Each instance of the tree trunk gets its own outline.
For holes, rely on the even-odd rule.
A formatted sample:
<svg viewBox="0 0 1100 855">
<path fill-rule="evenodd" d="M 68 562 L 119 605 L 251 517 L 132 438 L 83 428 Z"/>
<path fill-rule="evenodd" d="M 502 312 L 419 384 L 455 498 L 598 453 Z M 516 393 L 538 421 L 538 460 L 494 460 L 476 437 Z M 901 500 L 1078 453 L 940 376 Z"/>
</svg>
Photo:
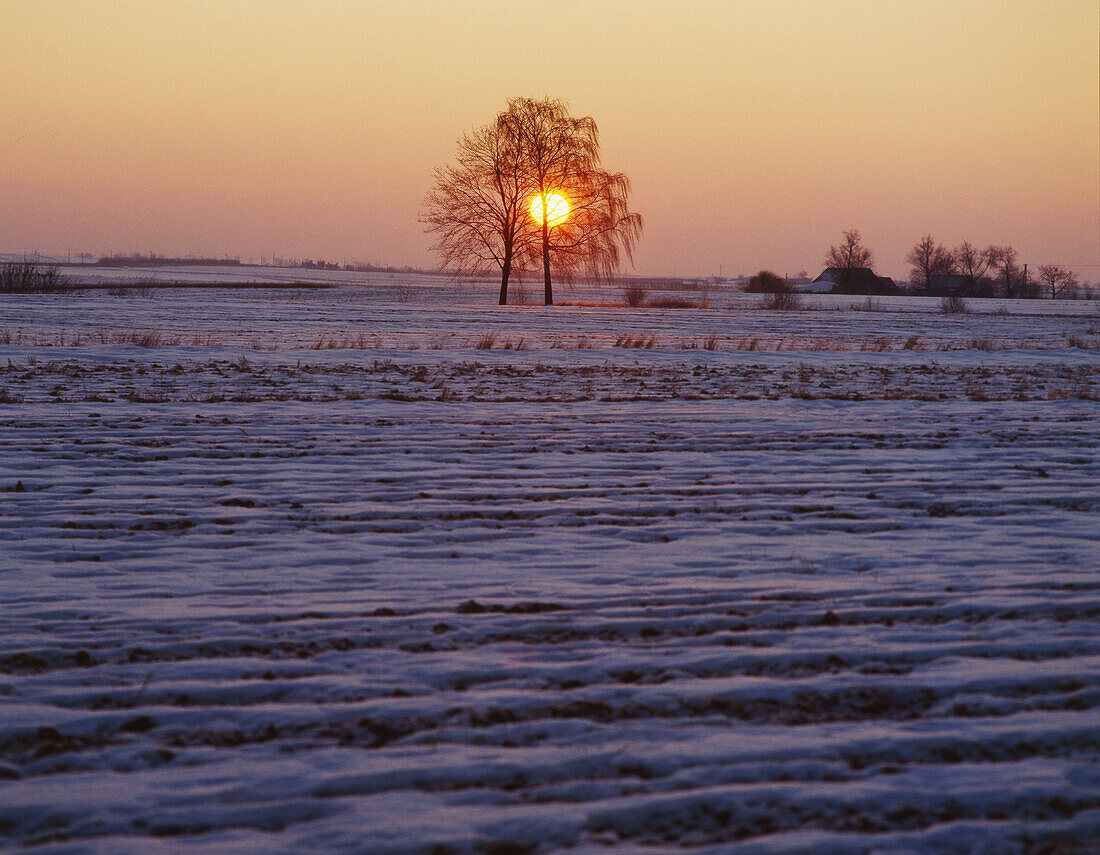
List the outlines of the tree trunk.
<svg viewBox="0 0 1100 855">
<path fill-rule="evenodd" d="M 544 203 L 544 212 L 542 228 L 542 248 L 544 276 L 544 305 L 549 306 L 553 305 L 553 299 L 551 279 L 548 229 L 547 218 L 545 211 L 545 201 Z"/>
<path fill-rule="evenodd" d="M 501 268 L 502 274 L 498 305 L 507 305 L 507 296 L 508 282 L 510 274 L 511 262 L 511 252 L 506 252 Z"/>
</svg>

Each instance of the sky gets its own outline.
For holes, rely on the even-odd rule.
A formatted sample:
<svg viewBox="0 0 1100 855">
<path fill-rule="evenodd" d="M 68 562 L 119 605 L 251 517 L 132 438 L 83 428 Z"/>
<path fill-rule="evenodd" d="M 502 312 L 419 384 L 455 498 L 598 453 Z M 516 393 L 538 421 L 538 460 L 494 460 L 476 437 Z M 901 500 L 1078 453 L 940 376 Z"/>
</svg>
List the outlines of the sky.
<svg viewBox="0 0 1100 855">
<path fill-rule="evenodd" d="M 782 274 L 820 271 L 824 254 L 846 229 L 860 229 L 881 274 L 909 278 L 905 254 L 926 233 L 945 243 L 1010 244 L 1032 265 L 1057 263 L 1076 268 L 1086 281 L 1100 282 L 1100 6 L 1093 0 L 737 0 L 586 2 L 251 0 L 2 0 L 0 15 L 0 252 L 189 254 L 254 258 L 277 256 L 432 267 L 431 239 L 418 219 L 434 168 L 452 160 L 459 135 L 493 120 L 511 96 L 560 98 L 598 122 L 605 168 L 627 173 L 646 231 L 635 253 L 635 271 L 650 275 L 734 275 L 768 268 Z"/>
</svg>

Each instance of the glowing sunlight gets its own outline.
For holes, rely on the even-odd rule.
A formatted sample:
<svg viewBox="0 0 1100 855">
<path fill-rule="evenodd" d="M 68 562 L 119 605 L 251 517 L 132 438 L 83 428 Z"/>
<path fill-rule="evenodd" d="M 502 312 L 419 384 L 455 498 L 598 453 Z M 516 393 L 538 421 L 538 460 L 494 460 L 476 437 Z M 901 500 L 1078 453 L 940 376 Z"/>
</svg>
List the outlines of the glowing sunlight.
<svg viewBox="0 0 1100 855">
<path fill-rule="evenodd" d="M 570 210 L 567 200 L 562 196 L 556 193 L 547 193 L 546 197 L 547 203 L 547 224 L 552 227 L 559 225 L 567 219 Z M 530 207 L 531 214 L 535 221 L 541 223 L 543 219 L 543 202 L 541 196 L 536 196 L 532 201 Z"/>
</svg>

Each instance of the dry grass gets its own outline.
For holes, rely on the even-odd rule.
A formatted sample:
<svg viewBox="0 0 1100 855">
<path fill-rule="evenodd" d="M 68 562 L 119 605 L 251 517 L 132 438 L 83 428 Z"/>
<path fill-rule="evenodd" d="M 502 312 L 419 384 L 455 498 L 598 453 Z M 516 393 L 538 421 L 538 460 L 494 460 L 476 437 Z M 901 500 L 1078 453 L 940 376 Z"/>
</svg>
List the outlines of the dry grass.
<svg viewBox="0 0 1100 855">
<path fill-rule="evenodd" d="M 168 344 L 179 344 L 181 340 L 177 339 L 167 340 L 161 332 L 156 330 L 136 330 L 128 333 L 123 333 L 117 336 L 113 343 L 128 343 L 137 345 L 143 347 L 156 347 Z"/>
<path fill-rule="evenodd" d="M 719 336 L 712 334 L 701 340 L 694 338 L 680 340 L 680 348 L 686 350 L 702 349 L 714 351 L 719 349 Z"/>
<path fill-rule="evenodd" d="M 331 333 L 321 333 L 310 349 L 319 350 L 352 349 L 365 350 L 378 347 L 377 337 L 368 338 L 364 332 L 353 336 L 345 333 L 341 338 Z M 264 349 L 254 341 L 252 346 L 255 350 Z"/>
<path fill-rule="evenodd" d="M 655 347 L 656 343 L 656 336 L 649 334 L 640 333 L 642 334 L 627 334 L 618 336 L 614 344 L 615 348 L 628 348 L 651 349 Z"/>
<path fill-rule="evenodd" d="M 666 297 L 654 299 L 644 304 L 649 308 L 666 309 L 686 309 L 701 308 L 700 304 L 694 301 L 681 298 Z"/>
<path fill-rule="evenodd" d="M 475 345 L 476 349 L 481 350 L 491 350 L 493 347 L 496 340 L 496 334 L 491 332 L 482 335 Z"/>
</svg>

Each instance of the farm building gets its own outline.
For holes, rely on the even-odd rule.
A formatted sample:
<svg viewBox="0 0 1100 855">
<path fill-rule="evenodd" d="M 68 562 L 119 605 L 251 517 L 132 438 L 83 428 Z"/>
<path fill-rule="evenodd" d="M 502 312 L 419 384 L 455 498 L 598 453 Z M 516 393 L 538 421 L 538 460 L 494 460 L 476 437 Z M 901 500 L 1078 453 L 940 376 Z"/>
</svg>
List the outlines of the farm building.
<svg viewBox="0 0 1100 855">
<path fill-rule="evenodd" d="M 830 267 L 821 273 L 814 281 L 799 289 L 807 292 L 861 295 L 896 295 L 902 292 L 890 277 L 879 277 L 869 268 L 842 268 Z"/>
</svg>

